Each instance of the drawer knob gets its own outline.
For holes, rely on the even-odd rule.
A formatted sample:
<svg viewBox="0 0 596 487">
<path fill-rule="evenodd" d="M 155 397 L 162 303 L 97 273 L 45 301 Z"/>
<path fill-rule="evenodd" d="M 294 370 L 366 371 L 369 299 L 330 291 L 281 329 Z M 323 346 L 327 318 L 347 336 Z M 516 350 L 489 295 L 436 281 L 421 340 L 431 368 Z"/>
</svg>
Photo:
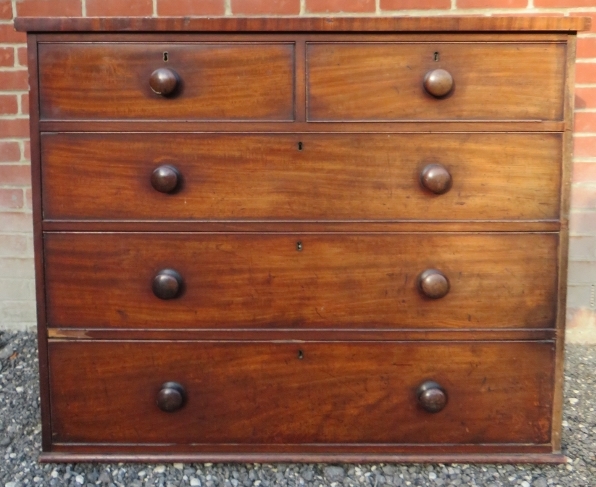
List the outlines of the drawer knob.
<svg viewBox="0 0 596 487">
<path fill-rule="evenodd" d="M 447 396 L 445 391 L 437 382 L 431 381 L 427 381 L 419 386 L 417 393 L 418 402 L 421 407 L 428 412 L 432 413 L 436 413 L 442 410 L 445 406 L 447 402 Z"/>
<path fill-rule="evenodd" d="M 449 281 L 445 275 L 440 271 L 436 269 L 427 269 L 420 274 L 418 280 L 418 285 L 420 292 L 430 299 L 438 299 L 444 297 L 449 292 L 450 286 Z"/>
<path fill-rule="evenodd" d="M 443 97 L 450 93 L 453 87 L 453 78 L 449 72 L 443 69 L 435 69 L 428 72 L 425 76 L 423 84 L 426 91 L 433 96 L 438 98 Z"/>
<path fill-rule="evenodd" d="M 452 182 L 452 177 L 448 170 L 442 164 L 430 164 L 424 167 L 420 175 L 420 180 L 423 187 L 435 194 L 444 194 L 451 188 Z"/>
<path fill-rule="evenodd" d="M 175 298 L 179 293 L 183 284 L 182 276 L 176 271 L 172 269 L 163 269 L 157 273 L 153 280 L 153 286 L 152 284 L 153 293 L 159 298 L 165 300 Z"/>
<path fill-rule="evenodd" d="M 157 95 L 167 96 L 173 94 L 178 87 L 180 80 L 179 76 L 174 70 L 167 68 L 159 68 L 152 73 L 149 82 L 151 88 Z"/>
<path fill-rule="evenodd" d="M 153 172 L 151 178 L 151 183 L 154 189 L 163 193 L 170 193 L 177 189 L 181 177 L 177 168 L 170 165 L 163 165 L 156 168 Z"/>
<path fill-rule="evenodd" d="M 186 399 L 186 392 L 181 384 L 174 382 L 167 382 L 162 385 L 157 397 L 157 404 L 160 409 L 165 412 L 173 412 L 179 410 L 183 406 Z"/>
</svg>

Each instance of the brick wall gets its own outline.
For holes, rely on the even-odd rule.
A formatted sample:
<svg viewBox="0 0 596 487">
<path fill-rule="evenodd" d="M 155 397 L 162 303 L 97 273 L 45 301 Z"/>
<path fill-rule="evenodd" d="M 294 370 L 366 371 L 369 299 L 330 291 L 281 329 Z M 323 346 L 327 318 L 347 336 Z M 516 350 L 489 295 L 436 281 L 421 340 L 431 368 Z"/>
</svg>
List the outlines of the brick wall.
<svg viewBox="0 0 596 487">
<path fill-rule="evenodd" d="M 28 108 L 25 35 L 14 31 L 11 20 L 15 16 L 166 16 L 185 15 L 202 16 L 237 15 L 472 15 L 535 14 L 562 15 L 590 15 L 596 24 L 596 0 L 0 0 L 0 328 L 32 326 L 35 322 L 32 244 L 30 177 L 29 173 Z M 592 32 L 581 35 L 578 44 L 578 63 L 576 73 L 576 119 L 568 300 L 568 341 L 596 341 L 596 313 L 595 309 L 596 275 L 596 25 Z"/>
</svg>

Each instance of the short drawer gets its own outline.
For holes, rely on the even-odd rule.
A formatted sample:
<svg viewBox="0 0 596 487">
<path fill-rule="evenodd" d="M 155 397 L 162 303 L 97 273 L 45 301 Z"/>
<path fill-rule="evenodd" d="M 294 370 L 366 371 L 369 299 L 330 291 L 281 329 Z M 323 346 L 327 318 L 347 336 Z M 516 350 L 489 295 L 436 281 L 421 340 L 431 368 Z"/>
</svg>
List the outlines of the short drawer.
<svg viewBox="0 0 596 487">
<path fill-rule="evenodd" d="M 104 233 L 45 233 L 44 240 L 48 325 L 52 327 L 147 328 L 274 328 L 278 329 L 323 328 L 419 328 L 442 329 L 467 328 L 553 328 L 555 323 L 556 306 L 558 234 L 312 234 Z"/>
<path fill-rule="evenodd" d="M 247 135 L 186 133 L 154 134 L 44 133 L 41 138 L 44 218 L 60 220 L 294 220 L 511 220 L 559 219 L 561 134 L 404 134 L 290 134 Z"/>
<path fill-rule="evenodd" d="M 303 444 L 432 443 L 459 444 L 506 443 L 542 444 L 550 442 L 554 348 L 551 342 L 480 342 L 476 343 L 398 342 L 304 342 L 300 343 L 244 342 L 49 342 L 52 438 L 54 442 L 213 444 Z"/>
<path fill-rule="evenodd" d="M 312 121 L 473 120 L 561 120 L 563 116 L 563 101 L 566 54 L 566 44 L 550 43 L 430 43 L 308 43 L 307 48 L 308 119 Z M 433 96 L 425 87 L 425 81 L 429 90 L 440 96 Z"/>
<path fill-rule="evenodd" d="M 40 120 L 150 119 L 155 120 L 268 120 L 277 121 L 293 119 L 294 79 L 294 49 L 292 43 L 197 43 L 193 44 L 85 43 L 50 43 L 39 45 Z M 162 93 L 172 88 L 170 95 L 158 94 L 154 89 Z"/>
</svg>

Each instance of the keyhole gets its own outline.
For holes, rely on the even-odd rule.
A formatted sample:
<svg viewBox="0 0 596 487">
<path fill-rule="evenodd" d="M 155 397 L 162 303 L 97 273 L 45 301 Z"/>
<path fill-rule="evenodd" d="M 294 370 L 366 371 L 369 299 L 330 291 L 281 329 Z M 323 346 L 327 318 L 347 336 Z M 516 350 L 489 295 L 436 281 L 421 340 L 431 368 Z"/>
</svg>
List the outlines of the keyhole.
<svg viewBox="0 0 596 487">
<path fill-rule="evenodd" d="M 299 240 L 296 244 L 296 250 L 298 251 L 302 251 L 303 245 L 302 247 L 302 242 L 300 241 Z"/>
<path fill-rule="evenodd" d="M 303 150 L 303 144 L 302 142 L 298 142 L 298 150 L 301 151 Z"/>
<path fill-rule="evenodd" d="M 168 52 L 166 51 L 164 52 L 163 53 L 163 60 L 164 62 L 168 62 Z"/>
<path fill-rule="evenodd" d="M 304 358 L 304 355 L 302 350 L 298 350 L 298 359 L 301 360 Z"/>
<path fill-rule="evenodd" d="M 434 52 L 434 60 L 435 62 L 439 61 L 439 52 Z"/>
</svg>

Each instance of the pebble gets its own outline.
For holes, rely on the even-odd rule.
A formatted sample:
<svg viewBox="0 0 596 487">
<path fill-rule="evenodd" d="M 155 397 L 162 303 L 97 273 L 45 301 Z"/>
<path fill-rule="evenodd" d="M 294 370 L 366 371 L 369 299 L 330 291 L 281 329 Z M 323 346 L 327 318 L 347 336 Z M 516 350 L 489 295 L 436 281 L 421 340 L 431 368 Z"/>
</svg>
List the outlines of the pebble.
<svg viewBox="0 0 596 487">
<path fill-rule="evenodd" d="M 568 465 L 506 465 L 430 464 L 215 464 L 211 463 L 183 464 L 100 464 L 96 463 L 64 464 L 41 464 L 36 460 L 41 447 L 39 420 L 38 382 L 35 337 L 34 333 L 0 331 L 0 343 L 7 343 L 0 352 L 10 349 L 8 357 L 17 352 L 11 362 L 1 362 L 0 375 L 0 487 L 274 487 L 420 487 L 424 486 L 465 487 L 596 487 L 596 415 L 594 406 L 596 402 L 596 352 L 596 346 L 572 345 L 566 348 L 567 369 L 565 374 L 566 398 L 564 411 L 563 452 L 569 459 Z"/>
<path fill-rule="evenodd" d="M 104 471 L 99 475 L 97 482 L 99 483 L 106 484 L 110 483 L 111 479 L 111 478 L 108 472 Z"/>
<path fill-rule="evenodd" d="M 326 478 L 332 482 L 342 480 L 345 476 L 345 471 L 342 467 L 338 466 L 328 466 L 324 468 L 324 474 L 325 478 Z"/>
<path fill-rule="evenodd" d="M 313 480 L 314 476 L 314 472 L 310 469 L 303 469 L 301 472 L 301 476 L 305 481 L 310 482 Z"/>
<path fill-rule="evenodd" d="M 14 352 L 13 348 L 12 348 L 9 346 L 5 346 L 4 348 L 0 349 L 0 360 L 7 360 Z"/>
</svg>

